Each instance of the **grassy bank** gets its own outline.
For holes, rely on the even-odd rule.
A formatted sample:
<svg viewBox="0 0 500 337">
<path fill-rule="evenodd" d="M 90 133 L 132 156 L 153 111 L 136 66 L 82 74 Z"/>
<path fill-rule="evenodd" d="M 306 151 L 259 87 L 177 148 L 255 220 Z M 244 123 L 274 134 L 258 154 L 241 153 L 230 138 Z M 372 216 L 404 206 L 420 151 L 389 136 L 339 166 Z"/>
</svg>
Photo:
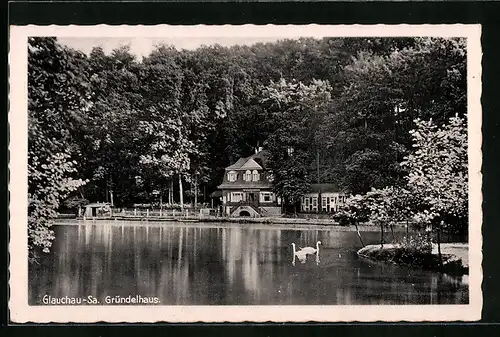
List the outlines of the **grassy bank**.
<svg viewBox="0 0 500 337">
<path fill-rule="evenodd" d="M 379 245 L 368 245 L 358 251 L 357 254 L 362 257 L 377 261 L 402 265 L 454 274 L 468 274 L 468 245 L 460 243 L 445 243 L 441 244 L 442 260 L 442 264 L 440 263 L 436 245 L 433 245 L 432 253 L 421 253 L 413 250 L 409 250 L 399 245 L 391 244 L 386 244 L 382 247 Z"/>
</svg>

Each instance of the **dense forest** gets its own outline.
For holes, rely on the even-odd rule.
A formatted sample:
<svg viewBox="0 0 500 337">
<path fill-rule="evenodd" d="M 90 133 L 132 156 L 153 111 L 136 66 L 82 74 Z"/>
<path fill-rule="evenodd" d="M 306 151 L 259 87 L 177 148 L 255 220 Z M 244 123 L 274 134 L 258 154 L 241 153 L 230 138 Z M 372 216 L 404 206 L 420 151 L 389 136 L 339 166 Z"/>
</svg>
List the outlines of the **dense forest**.
<svg viewBox="0 0 500 337">
<path fill-rule="evenodd" d="M 411 165 L 401 165 L 418 140 L 412 131 L 423 121 L 430 121 L 439 126 L 449 123 L 451 117 L 465 117 L 467 105 L 466 84 L 466 41 L 462 39 L 424 38 L 305 38 L 244 46 L 223 47 L 218 45 L 203 46 L 194 50 L 180 50 L 168 45 L 157 46 L 147 57 L 138 60 L 128 47 L 120 47 L 108 55 L 98 46 L 88 55 L 59 44 L 56 38 L 29 38 L 28 86 L 29 92 L 29 185 L 30 245 L 48 249 L 52 235 L 49 226 L 50 220 L 61 205 L 71 207 L 81 202 L 113 200 L 114 206 L 123 207 L 138 203 L 156 202 L 160 194 L 165 202 L 181 204 L 195 201 L 208 201 L 208 196 L 220 184 L 224 168 L 240 157 L 250 155 L 256 146 L 262 146 L 270 152 L 270 164 L 275 176 L 275 190 L 290 204 L 294 204 L 311 183 L 328 182 L 351 194 L 364 194 L 373 190 L 406 185 Z"/>
</svg>

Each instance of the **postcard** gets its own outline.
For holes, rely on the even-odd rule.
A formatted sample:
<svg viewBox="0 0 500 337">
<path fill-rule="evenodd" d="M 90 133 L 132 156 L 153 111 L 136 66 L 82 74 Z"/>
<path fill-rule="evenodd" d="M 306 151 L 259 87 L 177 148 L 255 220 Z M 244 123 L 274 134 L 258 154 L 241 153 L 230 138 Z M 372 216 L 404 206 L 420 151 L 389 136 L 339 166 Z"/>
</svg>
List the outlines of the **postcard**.
<svg viewBox="0 0 500 337">
<path fill-rule="evenodd" d="M 9 77 L 10 178 L 9 309 L 12 323 L 76 322 L 314 322 L 475 321 L 481 319 L 482 299 L 481 51 L 481 25 L 298 25 L 10 26 Z"/>
</svg>

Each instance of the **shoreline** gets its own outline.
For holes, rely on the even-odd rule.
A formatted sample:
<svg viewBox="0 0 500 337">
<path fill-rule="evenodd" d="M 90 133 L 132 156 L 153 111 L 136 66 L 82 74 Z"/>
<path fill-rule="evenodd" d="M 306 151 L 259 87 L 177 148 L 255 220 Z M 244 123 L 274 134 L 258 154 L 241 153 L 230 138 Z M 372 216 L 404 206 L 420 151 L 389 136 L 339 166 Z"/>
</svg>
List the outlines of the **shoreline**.
<svg viewBox="0 0 500 337">
<path fill-rule="evenodd" d="M 433 244 L 432 253 L 419 253 L 405 249 L 399 245 L 391 244 L 385 244 L 382 248 L 379 244 L 373 245 L 368 245 L 358 250 L 357 255 L 363 258 L 374 261 L 429 270 L 456 275 L 468 275 L 469 271 L 468 250 L 468 244 L 464 243 L 441 243 L 442 261 L 442 266 L 439 262 L 439 256 L 437 250 L 437 244 Z"/>
<path fill-rule="evenodd" d="M 102 222 L 111 221 L 136 223 L 141 226 L 156 225 L 160 225 L 162 222 L 167 223 L 177 223 L 180 225 L 201 226 L 206 226 L 212 224 L 219 224 L 252 225 L 265 225 L 271 227 L 286 226 L 291 229 L 299 227 L 312 227 L 322 229 L 334 229 L 338 231 L 356 231 L 356 227 L 352 225 L 345 226 L 341 225 L 336 221 L 329 219 L 313 219 L 291 218 L 272 217 L 264 218 L 240 218 L 194 217 L 173 218 L 171 217 L 151 217 L 147 218 L 139 216 L 135 217 L 126 216 L 128 217 L 115 216 L 113 217 L 101 217 L 82 219 L 84 218 L 63 218 L 55 219 L 54 225 L 75 224 L 96 224 Z M 378 232 L 380 227 L 371 225 L 358 225 L 359 232 Z M 393 230 L 398 231 L 405 230 L 404 226 L 395 226 Z"/>
</svg>

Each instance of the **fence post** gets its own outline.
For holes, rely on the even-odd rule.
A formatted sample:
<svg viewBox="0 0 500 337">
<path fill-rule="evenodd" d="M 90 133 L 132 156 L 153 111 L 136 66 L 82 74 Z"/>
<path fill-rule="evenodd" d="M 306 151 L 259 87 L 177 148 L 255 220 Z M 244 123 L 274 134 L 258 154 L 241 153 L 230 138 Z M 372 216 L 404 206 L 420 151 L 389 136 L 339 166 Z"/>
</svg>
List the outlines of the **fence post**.
<svg viewBox="0 0 500 337">
<path fill-rule="evenodd" d="M 138 215 L 137 214 L 137 210 L 138 209 L 134 208 L 134 216 Z"/>
<path fill-rule="evenodd" d="M 160 208 L 159 212 L 159 216 L 162 217 L 162 209 Z"/>
<path fill-rule="evenodd" d="M 172 215 L 175 219 L 175 209 L 173 209 L 172 211 Z"/>
<path fill-rule="evenodd" d="M 147 209 L 146 212 L 146 216 L 148 219 L 149 215 L 149 209 Z"/>
</svg>

